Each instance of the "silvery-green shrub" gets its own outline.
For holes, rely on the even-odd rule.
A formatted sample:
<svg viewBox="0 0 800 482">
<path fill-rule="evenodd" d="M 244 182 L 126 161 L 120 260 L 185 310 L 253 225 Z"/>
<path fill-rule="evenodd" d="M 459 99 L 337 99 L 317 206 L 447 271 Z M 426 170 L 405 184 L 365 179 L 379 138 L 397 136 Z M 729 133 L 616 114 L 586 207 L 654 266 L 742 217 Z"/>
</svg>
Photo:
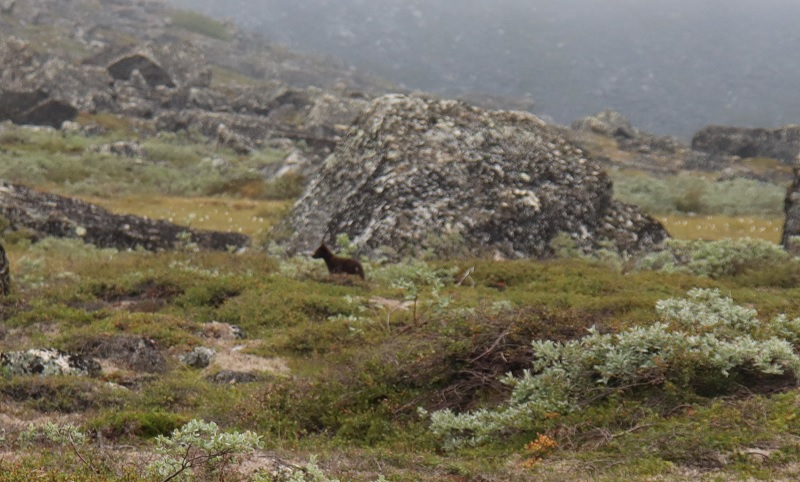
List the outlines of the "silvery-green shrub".
<svg viewBox="0 0 800 482">
<path fill-rule="evenodd" d="M 476 444 L 487 440 L 501 431 L 524 430 L 551 413 L 567 413 L 577 409 L 588 400 L 636 386 L 656 385 L 676 376 L 681 366 L 725 379 L 735 372 L 755 373 L 763 376 L 788 375 L 796 378 L 800 372 L 800 358 L 794 350 L 794 343 L 800 339 L 800 319 L 789 320 L 786 316 L 778 316 L 766 324 L 760 321 L 755 310 L 739 306 L 716 290 L 694 289 L 688 292 L 688 298 L 662 300 L 655 305 L 661 321 L 645 326 L 637 326 L 618 333 L 602 333 L 592 328 L 587 336 L 564 343 L 542 340 L 532 342 L 534 357 L 532 367 L 518 376 L 507 375 L 502 381 L 512 387 L 510 398 L 500 407 L 459 414 L 446 410 L 421 414 L 430 416 L 432 431 L 444 439 L 445 447 L 451 449 L 467 444 Z"/>
</svg>

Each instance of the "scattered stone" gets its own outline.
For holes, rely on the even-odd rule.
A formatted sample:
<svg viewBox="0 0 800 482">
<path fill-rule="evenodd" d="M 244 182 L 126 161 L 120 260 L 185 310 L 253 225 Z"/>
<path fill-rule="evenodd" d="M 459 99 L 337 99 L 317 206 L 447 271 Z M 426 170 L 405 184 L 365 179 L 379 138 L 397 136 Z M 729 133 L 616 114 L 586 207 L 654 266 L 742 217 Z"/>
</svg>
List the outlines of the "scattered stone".
<svg viewBox="0 0 800 482">
<path fill-rule="evenodd" d="M 223 323 L 214 321 L 203 325 L 203 334 L 206 338 L 221 339 L 225 340 L 244 339 L 245 335 L 243 331 L 239 326 L 226 323 Z"/>
<path fill-rule="evenodd" d="M 360 256 L 384 255 L 397 258 L 428 253 L 444 256 L 462 254 L 477 256 L 499 253 L 504 258 L 541 257 L 550 255 L 549 241 L 561 233 L 567 233 L 583 251 L 599 247 L 604 240 L 611 240 L 620 251 L 637 252 L 663 240 L 668 234 L 658 222 L 632 208 L 612 200 L 612 182 L 597 164 L 577 147 L 533 115 L 521 112 L 485 111 L 460 102 L 402 95 L 388 95 L 375 100 L 369 109 L 359 117 L 285 219 L 274 231 L 290 253 L 313 251 L 322 241 L 333 245 L 338 234 L 348 234 Z"/>
<path fill-rule="evenodd" d="M 18 124 L 46 125 L 59 129 L 63 122 L 74 119 L 79 110 L 92 112 L 99 108 L 107 108 L 113 104 L 113 97 L 110 87 L 110 78 L 104 70 L 91 66 L 79 66 L 58 58 L 46 57 L 34 51 L 28 43 L 14 37 L 0 38 L 0 64 L 3 68 L 0 72 L 0 120 L 8 119 Z"/>
<path fill-rule="evenodd" d="M 40 375 L 44 376 L 65 375 L 95 376 L 99 374 L 101 370 L 99 363 L 93 359 L 75 354 L 71 354 L 55 349 L 31 349 L 31 350 L 0 353 L 0 366 L 7 373 L 14 375 Z"/>
<path fill-rule="evenodd" d="M 80 351 L 86 355 L 96 358 L 109 360 L 127 369 L 139 372 L 154 373 L 162 373 L 168 370 L 167 361 L 153 340 L 146 338 L 134 336 L 115 335 L 84 339 L 80 341 Z"/>
<path fill-rule="evenodd" d="M 612 110 L 606 110 L 600 113 L 582 118 L 572 123 L 571 128 L 578 131 L 587 131 L 604 136 L 618 138 L 626 138 L 630 139 L 637 136 L 638 132 L 627 118 L 620 113 Z"/>
<path fill-rule="evenodd" d="M 109 144 L 105 144 L 93 146 L 92 149 L 96 152 L 107 154 L 111 154 L 134 159 L 141 158 L 145 156 L 142 146 L 138 142 L 132 141 L 119 141 Z"/>
<path fill-rule="evenodd" d="M 108 67 L 108 71 L 114 79 L 128 80 L 132 79 L 134 72 L 138 72 L 144 79 L 148 86 L 153 88 L 162 85 L 168 87 L 174 87 L 176 86 L 165 69 L 156 61 L 143 54 L 134 53 L 122 57 L 111 63 Z"/>
<path fill-rule="evenodd" d="M 16 0 L 2 0 L 0 3 L 0 14 L 5 15 L 11 15 L 16 5 Z"/>
<path fill-rule="evenodd" d="M 64 121 L 61 126 L 62 133 L 67 134 L 78 135 L 82 133 L 82 126 L 78 122 L 72 121 Z"/>
<path fill-rule="evenodd" d="M 213 375 L 207 376 L 205 380 L 218 384 L 227 384 L 250 383 L 262 380 L 261 376 L 252 373 L 231 371 L 232 370 L 223 370 Z"/>
<path fill-rule="evenodd" d="M 312 135 L 322 138 L 337 138 L 345 133 L 357 116 L 369 106 L 369 102 L 363 99 L 348 97 L 335 96 L 330 94 L 321 94 L 312 99 L 312 105 L 306 120 L 306 129 Z"/>
<path fill-rule="evenodd" d="M 204 347 L 196 347 L 190 353 L 179 356 L 179 360 L 191 367 L 199 369 L 205 368 L 210 365 L 216 355 L 216 351 L 210 348 Z"/>
<path fill-rule="evenodd" d="M 247 140 L 242 136 L 232 131 L 225 126 L 225 124 L 220 123 L 217 128 L 216 134 L 215 138 L 218 146 L 230 148 L 234 150 L 237 154 L 244 155 L 251 154 L 254 150 L 254 148 L 248 145 Z"/>
</svg>

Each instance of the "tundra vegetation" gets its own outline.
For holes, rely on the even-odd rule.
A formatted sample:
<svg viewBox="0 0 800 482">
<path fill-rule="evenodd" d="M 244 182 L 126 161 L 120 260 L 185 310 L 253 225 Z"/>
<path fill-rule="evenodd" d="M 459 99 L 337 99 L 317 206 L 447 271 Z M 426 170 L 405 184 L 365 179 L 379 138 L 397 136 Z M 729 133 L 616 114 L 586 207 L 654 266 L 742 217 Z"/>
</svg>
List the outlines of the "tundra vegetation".
<svg viewBox="0 0 800 482">
<path fill-rule="evenodd" d="M 254 236 L 256 248 L 243 253 L 199 252 L 189 245 L 173 252 L 117 251 L 60 239 L 33 240 L 23 232 L 6 232 L 3 240 L 12 270 L 12 293 L 0 301 L 0 352 L 46 347 L 92 355 L 101 340 L 147 338 L 164 358 L 161 368 L 143 371 L 118 364 L 95 377 L 0 375 L 0 481 L 54 480 L 92 481 L 175 480 L 341 481 L 490 480 L 723 480 L 800 478 L 800 391 L 796 390 L 800 358 L 800 262 L 777 247 L 782 199 L 771 184 L 731 182 L 727 191 L 701 183 L 698 209 L 657 211 L 676 238 L 655 252 L 627 260 L 602 250 L 591 256 L 574 249 L 566 235 L 553 240 L 558 256 L 547 260 L 438 259 L 364 263 L 369 279 L 329 275 L 324 265 L 307 257 L 288 258 L 268 242 L 267 231 L 287 210 L 298 190 L 262 181 L 256 171 L 284 154 L 269 150 L 245 156 L 220 148 L 196 133 L 140 138 L 120 119 L 91 119 L 109 127 L 102 138 L 4 125 L 0 133 L 0 178 L 91 200 L 117 211 L 159 217 L 195 227 L 240 231 Z M 637 174 L 624 196 L 649 189 L 668 194 L 686 179 L 646 179 Z M 199 346 L 214 346 L 219 357 L 204 369 L 188 367 L 177 358 Z M 140 142 L 144 156 L 134 159 L 98 151 L 92 146 L 121 140 Z M 214 382 L 226 370 L 256 374 L 255 382 L 230 384 Z M 219 323 L 239 326 L 245 338 L 226 340 L 209 334 Z M 339 236 L 336 252 L 347 255 L 347 239 Z M 724 234 L 703 237 L 712 222 Z M 726 228 L 736 222 L 748 227 L 743 231 Z"/>
</svg>

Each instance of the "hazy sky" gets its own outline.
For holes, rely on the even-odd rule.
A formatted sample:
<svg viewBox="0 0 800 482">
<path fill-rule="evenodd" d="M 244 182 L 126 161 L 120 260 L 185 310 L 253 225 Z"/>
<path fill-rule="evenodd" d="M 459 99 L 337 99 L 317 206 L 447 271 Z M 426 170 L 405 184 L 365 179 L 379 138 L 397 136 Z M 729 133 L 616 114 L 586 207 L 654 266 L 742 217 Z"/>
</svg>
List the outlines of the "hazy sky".
<svg viewBox="0 0 800 482">
<path fill-rule="evenodd" d="M 800 123 L 800 27 L 800 0 L 313 0 L 174 0 L 185 7 L 199 8 L 219 16 L 226 16 L 275 40 L 301 50 L 329 53 L 406 86 L 451 95 L 473 92 L 534 97 L 536 112 L 563 123 L 606 108 L 618 109 L 645 130 L 688 137 L 701 126 L 712 123 L 760 126 Z"/>
</svg>

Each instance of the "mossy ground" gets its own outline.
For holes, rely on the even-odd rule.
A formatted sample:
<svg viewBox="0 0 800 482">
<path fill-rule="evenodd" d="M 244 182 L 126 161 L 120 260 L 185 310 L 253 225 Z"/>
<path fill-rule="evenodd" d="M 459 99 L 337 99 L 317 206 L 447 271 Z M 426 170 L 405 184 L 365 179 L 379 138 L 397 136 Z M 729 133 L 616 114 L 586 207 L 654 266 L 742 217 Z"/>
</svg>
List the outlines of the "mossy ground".
<svg viewBox="0 0 800 482">
<path fill-rule="evenodd" d="M 32 473 L 46 480 L 139 480 L 137 471 L 118 467 L 121 460 L 135 468 L 156 435 L 165 434 L 192 418 L 203 418 L 231 430 L 252 430 L 263 436 L 268 454 L 304 463 L 314 454 L 327 473 L 342 480 L 374 480 L 381 474 L 391 481 L 444 480 L 685 480 L 796 479 L 800 470 L 800 392 L 789 383 L 749 384 L 745 381 L 722 394 L 690 392 L 667 384 L 608 397 L 575 413 L 549 418 L 531 432 L 505 434 L 487 445 L 445 453 L 416 408 L 466 410 L 496 405 L 506 398 L 510 389 L 497 381 L 504 373 L 519 373 L 531 364 L 530 340 L 581 338 L 592 325 L 609 332 L 656 321 L 655 302 L 682 295 L 692 287 L 715 287 L 767 317 L 779 313 L 800 318 L 800 277 L 766 268 L 720 279 L 653 272 L 626 272 L 618 267 L 580 259 L 504 261 L 458 259 L 388 265 L 366 263 L 367 282 L 328 276 L 323 264 L 309 259 L 282 259 L 256 249 L 244 253 L 122 252 L 98 249 L 72 241 L 48 239 L 35 244 L 9 235 L 4 241 L 12 267 L 13 293 L 0 304 L 0 351 L 50 346 L 79 352 L 92 339 L 103 336 L 139 336 L 152 339 L 167 358 L 167 371 L 145 375 L 125 370 L 105 371 L 99 378 L 0 377 L 0 423 L 7 429 L 0 443 L 0 482 L 29 480 Z M 29 174 L 19 168 L 17 180 L 88 196 L 113 210 L 168 219 L 194 227 L 235 230 L 259 237 L 284 213 L 290 202 L 243 198 L 240 191 L 218 193 L 191 188 L 177 196 L 154 195 L 159 187 L 145 183 L 111 196 L 113 178 L 87 168 L 74 173 L 56 176 L 46 168 Z M 6 132 L 0 138 L 5 176 L 21 155 L 26 162 L 56 163 L 51 148 L 63 159 L 88 155 L 90 141 L 50 133 Z M 99 473 L 86 468 L 72 451 L 20 444 L 15 439 L 26 423 L 45 419 L 73 421 L 93 435 Z M 207 377 L 223 369 L 218 363 L 201 371 L 181 366 L 176 357 L 202 344 L 225 350 L 236 344 L 248 361 L 265 360 L 259 382 L 230 385 L 213 384 Z M 708 224 L 733 226 L 740 218 L 670 216 L 664 222 L 676 237 L 710 237 Z M 175 161 L 175 170 L 201 165 L 215 147 L 172 138 L 181 153 L 200 152 Z M 227 344 L 209 337 L 203 328 L 210 322 L 237 324 L 247 337 Z M 742 220 L 745 234 L 775 239 L 776 218 Z M 170 169 L 171 148 L 155 149 L 165 161 L 158 168 Z M 222 152 L 237 166 L 251 166 L 253 161 Z M 472 276 L 457 286 L 453 279 L 471 266 Z M 739 236 L 743 229 L 726 226 L 720 237 Z M 82 188 L 87 185 L 104 186 L 101 197 Z M 249 179 L 246 169 L 233 177 Z M 129 162 L 112 156 L 106 162 Z"/>
</svg>

